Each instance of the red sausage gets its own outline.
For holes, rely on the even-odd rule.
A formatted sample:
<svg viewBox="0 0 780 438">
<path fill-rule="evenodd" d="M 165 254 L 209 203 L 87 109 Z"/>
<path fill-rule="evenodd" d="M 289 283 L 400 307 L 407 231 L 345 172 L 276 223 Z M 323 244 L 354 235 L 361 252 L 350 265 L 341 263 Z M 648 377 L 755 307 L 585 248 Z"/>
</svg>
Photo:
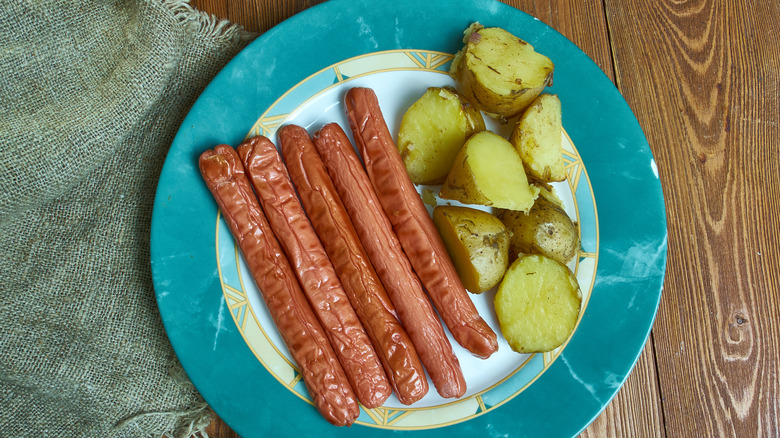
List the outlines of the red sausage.
<svg viewBox="0 0 780 438">
<path fill-rule="evenodd" d="M 304 295 L 292 270 L 271 230 L 246 177 L 239 157 L 231 146 L 222 145 L 203 153 L 199 160 L 200 171 L 240 248 L 270 312 L 272 318 L 293 358 L 297 364 L 317 410 L 331 423 L 339 426 L 352 424 L 360 413 L 358 402 L 347 378 L 321 326 Z"/>
<path fill-rule="evenodd" d="M 478 357 L 486 358 L 498 350 L 497 335 L 480 316 L 458 276 L 435 226 L 425 206 L 408 174 L 384 119 L 375 93 L 370 88 L 352 88 L 347 92 L 346 99 L 347 114 L 356 144 L 361 152 L 369 178 L 388 218 L 408 258 L 443 320 L 458 343 Z"/>
<path fill-rule="evenodd" d="M 351 218 L 366 251 L 399 315 L 400 320 L 410 337 L 439 394 L 443 397 L 460 397 L 466 392 L 466 383 L 458 361 L 441 323 L 400 245 L 353 147 L 348 137 L 338 124 L 332 123 L 325 126 L 315 135 L 314 143 L 327 168 L 329 174 Z"/>
<path fill-rule="evenodd" d="M 380 407 L 392 393 L 392 389 L 370 340 L 359 320 L 317 235 L 306 215 L 296 194 L 295 189 L 275 145 L 267 137 L 257 136 L 243 142 L 237 150 L 275 235 L 283 248 L 314 311 L 323 327 L 360 402 L 368 408 Z"/>
<path fill-rule="evenodd" d="M 350 300 L 373 343 L 398 398 L 401 403 L 410 404 L 421 398 L 429 391 L 424 369 L 408 335 L 396 317 L 394 308 L 385 291 L 365 252 L 348 215 L 307 132 L 298 126 L 286 125 L 279 132 L 281 147 L 290 175 L 298 191 L 305 209 L 327 252 Z"/>
</svg>

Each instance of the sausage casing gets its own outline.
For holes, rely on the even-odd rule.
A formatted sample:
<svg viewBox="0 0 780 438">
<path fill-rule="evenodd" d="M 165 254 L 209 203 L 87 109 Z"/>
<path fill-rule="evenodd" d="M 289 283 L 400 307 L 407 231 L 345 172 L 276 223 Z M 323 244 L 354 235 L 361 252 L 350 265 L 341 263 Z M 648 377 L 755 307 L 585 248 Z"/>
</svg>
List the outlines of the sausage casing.
<svg viewBox="0 0 780 438">
<path fill-rule="evenodd" d="M 283 154 L 291 177 L 298 190 L 301 200 L 310 219 L 332 261 L 350 300 L 373 343 L 398 398 L 401 403 L 410 404 L 422 398 L 428 392 L 428 384 L 424 369 L 408 335 L 396 317 L 395 310 L 365 252 L 348 215 L 328 175 L 327 171 L 308 134 L 303 128 L 291 124 L 281 128 L 278 133 Z"/>
<path fill-rule="evenodd" d="M 447 337 L 442 325 L 399 243 L 375 193 L 364 169 L 347 135 L 338 124 L 332 123 L 320 129 L 314 137 L 314 143 L 349 214 L 366 251 L 399 315 L 400 320 L 411 338 L 423 364 L 439 394 L 446 398 L 462 396 L 466 390 L 466 383 L 458 360 Z"/>
<path fill-rule="evenodd" d="M 331 343 L 359 401 L 368 408 L 380 407 L 392 393 L 392 389 L 370 340 L 348 299 L 328 256 L 302 207 L 286 168 L 274 144 L 265 136 L 257 136 L 243 142 L 237 150 L 271 227 L 294 269 L 301 286 Z"/>
<path fill-rule="evenodd" d="M 355 141 L 361 154 L 370 180 L 388 218 L 415 271 L 426 289 L 441 317 L 457 342 L 478 357 L 486 358 L 498 350 L 497 335 L 481 317 L 461 282 L 430 216 L 406 170 L 383 116 L 375 92 L 368 88 L 351 88 L 346 95 L 347 115 Z"/>
<path fill-rule="evenodd" d="M 299 286 L 298 282 L 267 221 L 246 177 L 240 159 L 232 147 L 221 144 L 212 150 L 207 150 L 199 158 L 200 171 L 209 189 L 213 195 L 242 253 L 267 306 L 271 316 L 293 358 L 300 368 L 301 375 L 313 400 L 314 405 L 327 421 L 339 426 L 352 424 L 360 413 L 358 402 L 346 376 L 321 326 Z"/>
</svg>

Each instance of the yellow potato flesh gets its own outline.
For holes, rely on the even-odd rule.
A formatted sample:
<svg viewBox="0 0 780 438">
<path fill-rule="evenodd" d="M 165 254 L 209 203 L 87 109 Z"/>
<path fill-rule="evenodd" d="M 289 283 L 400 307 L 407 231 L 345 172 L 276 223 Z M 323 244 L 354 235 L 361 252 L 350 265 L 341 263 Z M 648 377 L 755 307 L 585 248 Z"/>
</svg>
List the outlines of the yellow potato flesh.
<svg viewBox="0 0 780 438">
<path fill-rule="evenodd" d="M 468 137 L 474 133 L 486 129 L 481 113 L 460 99 L 459 95 L 452 89 L 431 87 L 404 114 L 399 130 L 397 147 L 410 177 L 415 184 L 439 184 L 443 183 L 458 152 Z"/>
<path fill-rule="evenodd" d="M 460 277 L 467 290 L 474 293 L 481 293 L 494 287 L 501 280 L 508 265 L 509 234 L 505 226 L 499 219 L 487 212 L 466 207 L 452 206 L 437 206 L 433 212 L 433 220 Z"/>
<path fill-rule="evenodd" d="M 536 255 L 527 255 L 516 260 L 507 271 L 494 298 L 494 304 L 501 331 L 511 348 L 519 353 L 530 353 L 550 351 L 562 345 L 572 333 L 579 317 L 582 298 L 575 276 L 565 266 L 551 259 Z"/>
<path fill-rule="evenodd" d="M 521 211 L 530 209 L 539 193 L 539 188 L 529 184 L 520 158 L 513 146 L 505 139 L 489 131 L 483 131 L 471 137 L 465 144 L 456 158 L 451 171 L 440 192 L 440 198 L 451 199 L 467 204 L 476 204 Z"/>
</svg>

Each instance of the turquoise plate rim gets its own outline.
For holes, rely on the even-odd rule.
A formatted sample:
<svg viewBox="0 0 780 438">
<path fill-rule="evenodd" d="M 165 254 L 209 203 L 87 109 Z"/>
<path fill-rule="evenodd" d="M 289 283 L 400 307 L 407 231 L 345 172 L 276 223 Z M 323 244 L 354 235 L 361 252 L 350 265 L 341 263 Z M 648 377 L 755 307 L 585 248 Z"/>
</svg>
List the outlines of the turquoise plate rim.
<svg viewBox="0 0 780 438">
<path fill-rule="evenodd" d="M 412 433 L 423 437 L 473 433 L 514 436 L 576 436 L 603 410 L 620 388 L 636 362 L 652 328 L 660 299 L 666 265 L 666 218 L 661 185 L 649 145 L 631 109 L 609 79 L 579 48 L 546 24 L 514 8 L 494 0 L 421 2 L 406 0 L 382 3 L 365 0 L 331 0 L 291 17 L 257 38 L 220 72 L 193 105 L 173 141 L 160 176 L 152 214 L 150 258 L 156 297 L 166 332 L 186 373 L 215 412 L 241 436 L 307 433 L 325 437 L 350 435 L 371 436 Z M 551 58 L 556 66 L 555 89 L 565 109 L 564 124 L 587 168 L 598 211 L 600 256 L 592 297 L 578 328 L 561 356 L 535 383 L 501 407 L 465 422 L 434 429 L 398 431 L 360 426 L 340 429 L 329 424 L 310 406 L 278 384 L 247 347 L 224 307 L 224 300 L 215 264 L 214 225 L 216 206 L 197 172 L 197 155 L 219 143 L 238 144 L 259 117 L 280 95 L 309 75 L 339 61 L 367 53 L 397 49 L 423 49 L 453 53 L 459 49 L 461 32 L 473 21 L 506 28 Z"/>
</svg>

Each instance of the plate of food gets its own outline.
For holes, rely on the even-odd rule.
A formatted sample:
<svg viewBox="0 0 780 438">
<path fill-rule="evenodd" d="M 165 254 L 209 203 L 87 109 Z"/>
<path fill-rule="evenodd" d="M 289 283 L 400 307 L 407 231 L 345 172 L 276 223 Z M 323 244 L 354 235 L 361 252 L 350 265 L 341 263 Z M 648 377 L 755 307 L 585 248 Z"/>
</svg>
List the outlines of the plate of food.
<svg viewBox="0 0 780 438">
<path fill-rule="evenodd" d="M 234 58 L 213 80 L 190 110 L 174 140 L 160 177 L 152 222 L 151 263 L 158 304 L 169 338 L 186 372 L 211 407 L 241 436 L 306 433 L 324 436 L 474 433 L 575 436 L 609 403 L 633 367 L 651 329 L 661 292 L 666 260 L 666 227 L 663 199 L 653 158 L 638 122 L 612 83 L 580 49 L 539 20 L 496 1 L 374 4 L 336 0 L 306 10 L 265 33 Z M 520 70 L 524 77 L 507 88 L 486 89 L 480 68 L 488 74 Z M 502 44 L 517 45 L 494 59 L 532 59 L 498 66 L 489 53 Z M 555 154 L 535 152 L 537 143 L 554 143 Z"/>
</svg>

